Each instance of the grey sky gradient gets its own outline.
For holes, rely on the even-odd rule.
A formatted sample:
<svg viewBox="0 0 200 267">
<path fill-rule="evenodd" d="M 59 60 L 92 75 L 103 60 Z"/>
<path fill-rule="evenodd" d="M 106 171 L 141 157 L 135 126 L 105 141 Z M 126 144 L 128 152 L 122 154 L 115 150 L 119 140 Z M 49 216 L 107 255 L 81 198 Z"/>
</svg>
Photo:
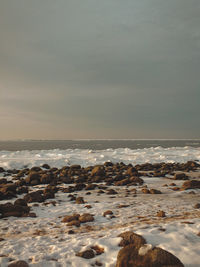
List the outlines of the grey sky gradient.
<svg viewBox="0 0 200 267">
<path fill-rule="evenodd" d="M 106 138 L 200 138 L 200 4 L 198 0 L 97 0 L 0 0 L 0 139 L 13 139 L 24 138 L 41 139 Z"/>
</svg>

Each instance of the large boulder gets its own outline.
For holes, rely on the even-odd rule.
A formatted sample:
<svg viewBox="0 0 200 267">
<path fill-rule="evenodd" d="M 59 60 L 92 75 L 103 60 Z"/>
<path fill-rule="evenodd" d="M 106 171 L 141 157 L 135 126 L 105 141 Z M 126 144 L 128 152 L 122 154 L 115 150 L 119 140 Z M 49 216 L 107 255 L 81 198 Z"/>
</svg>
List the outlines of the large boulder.
<svg viewBox="0 0 200 267">
<path fill-rule="evenodd" d="M 184 266 L 178 258 L 169 252 L 160 248 L 156 247 L 152 249 L 151 245 L 145 245 L 139 248 L 140 249 L 136 248 L 134 244 L 130 244 L 121 249 L 118 254 L 117 259 L 116 267 L 184 267 Z"/>
</svg>

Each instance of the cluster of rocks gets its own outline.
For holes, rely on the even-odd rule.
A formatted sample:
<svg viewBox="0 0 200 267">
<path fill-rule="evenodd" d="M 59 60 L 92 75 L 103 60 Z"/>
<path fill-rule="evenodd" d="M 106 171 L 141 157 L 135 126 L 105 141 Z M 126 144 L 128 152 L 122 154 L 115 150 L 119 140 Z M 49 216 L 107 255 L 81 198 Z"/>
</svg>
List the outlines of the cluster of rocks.
<svg viewBox="0 0 200 267">
<path fill-rule="evenodd" d="M 139 267 L 143 266 L 154 267 L 164 267 L 168 266 L 179 267 L 184 267 L 184 266 L 178 258 L 169 252 L 158 247 L 154 247 L 150 244 L 147 244 L 145 239 L 141 236 L 134 233 L 134 232 L 129 231 L 123 233 L 118 236 L 122 238 L 122 240 L 119 245 L 123 247 L 118 253 L 116 267 Z"/>
<path fill-rule="evenodd" d="M 148 163 L 134 166 L 130 164 L 106 162 L 103 165 L 83 167 L 79 165 L 64 166 L 63 168 L 52 168 L 47 164 L 45 164 L 40 167 L 36 166 L 31 168 L 27 168 L 20 170 L 6 170 L 0 167 L 0 172 L 3 173 L 4 177 L 0 179 L 0 200 L 6 200 L 18 197 L 18 195 L 25 194 L 23 198 L 26 203 L 39 202 L 44 202 L 45 200 L 55 198 L 55 193 L 60 190 L 66 193 L 70 193 L 83 190 L 89 191 L 99 189 L 98 194 L 102 194 L 105 193 L 111 195 L 117 194 L 117 191 L 112 188 L 107 188 L 110 186 L 133 186 L 142 185 L 144 182 L 141 176 L 159 176 L 163 177 L 167 174 L 174 174 L 174 180 L 188 180 L 187 175 L 182 171 L 194 171 L 200 167 L 198 163 L 194 161 L 189 161 L 186 163 L 160 163 L 152 164 Z M 189 180 L 184 182 L 181 188 L 175 188 L 172 190 L 183 190 L 200 188 L 200 180 Z M 161 191 L 154 189 L 143 188 L 141 193 L 148 194 L 160 194 Z M 75 203 L 80 204 L 85 204 L 84 199 L 80 197 L 78 198 L 72 195 L 70 200 L 75 200 Z M 45 189 L 31 192 L 31 188 L 38 185 L 46 185 Z M 70 184 L 66 189 L 58 186 L 63 184 Z M 12 181 L 7 179 L 5 178 L 8 176 L 12 176 Z M 5 203 L 9 206 L 11 204 Z M 103 181 L 104 185 L 101 184 Z"/>
<path fill-rule="evenodd" d="M 68 226 L 74 226 L 78 227 L 82 224 L 81 223 L 91 222 L 94 221 L 94 217 L 93 215 L 89 213 L 85 213 L 81 215 L 76 213 L 72 215 L 69 215 L 65 216 L 62 220 L 63 223 L 67 223 Z"/>
</svg>

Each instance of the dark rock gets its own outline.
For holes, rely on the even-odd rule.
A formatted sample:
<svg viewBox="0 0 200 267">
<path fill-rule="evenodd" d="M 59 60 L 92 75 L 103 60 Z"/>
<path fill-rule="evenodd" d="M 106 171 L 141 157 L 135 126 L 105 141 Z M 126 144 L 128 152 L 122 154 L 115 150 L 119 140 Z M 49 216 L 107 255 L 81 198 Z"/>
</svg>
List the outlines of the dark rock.
<svg viewBox="0 0 200 267">
<path fill-rule="evenodd" d="M 194 189 L 200 189 L 200 180 L 189 180 L 191 181 L 187 181 L 183 183 L 182 188 L 183 190 Z"/>
<path fill-rule="evenodd" d="M 194 208 L 199 209 L 200 209 L 200 203 L 198 203 L 194 205 Z"/>
<path fill-rule="evenodd" d="M 7 179 L 3 178 L 1 178 L 0 181 L 0 185 L 3 184 L 7 184 Z"/>
<path fill-rule="evenodd" d="M 97 186 L 97 184 L 88 184 L 85 189 L 86 190 L 94 190 Z"/>
<path fill-rule="evenodd" d="M 41 171 L 41 168 L 37 166 L 35 166 L 31 168 L 30 171 L 33 172 L 37 172 Z"/>
<path fill-rule="evenodd" d="M 23 199 L 17 199 L 14 203 L 14 205 L 27 206 L 27 202 Z"/>
<path fill-rule="evenodd" d="M 42 196 L 42 191 L 40 190 L 37 191 L 29 193 L 24 196 L 24 200 L 28 203 L 37 202 L 44 202 L 45 199 L 43 195 Z"/>
<path fill-rule="evenodd" d="M 30 172 L 27 178 L 25 179 L 26 183 L 30 184 L 31 182 L 36 181 L 36 185 L 40 180 L 40 174 L 37 172 Z"/>
<path fill-rule="evenodd" d="M 113 189 L 109 189 L 107 192 L 107 194 L 112 195 L 119 194 Z"/>
<path fill-rule="evenodd" d="M 184 267 L 184 266 L 179 259 L 172 254 L 165 250 L 156 247 L 152 249 L 149 249 L 145 254 L 141 253 L 141 247 L 140 249 L 136 248 L 133 244 L 129 244 L 131 245 L 126 246 L 120 250 L 118 254 L 117 259 L 116 267 Z"/>
<path fill-rule="evenodd" d="M 188 180 L 188 176 L 184 173 L 176 173 L 174 176 L 174 180 Z"/>
<path fill-rule="evenodd" d="M 82 252 L 77 253 L 76 256 L 78 256 L 86 259 L 90 259 L 95 257 L 95 254 L 93 250 L 91 249 L 87 249 L 89 250 L 86 250 Z"/>
<path fill-rule="evenodd" d="M 6 172 L 4 171 L 6 170 L 2 167 L 0 167 L 0 173 Z"/>
<path fill-rule="evenodd" d="M 50 166 L 48 164 L 44 164 L 43 163 L 42 168 L 46 169 L 50 169 Z"/>
<path fill-rule="evenodd" d="M 42 175 L 41 175 L 40 179 L 40 183 L 43 184 L 48 184 L 52 181 L 53 177 L 49 174 L 47 173 Z"/>
<path fill-rule="evenodd" d="M 7 202 L 9 203 L 1 204 L 0 207 L 0 213 L 2 214 L 1 217 L 8 217 L 12 216 L 17 217 L 21 217 L 29 213 L 30 209 L 28 206 L 14 205 L 16 204 L 12 205 L 14 204 Z"/>
<path fill-rule="evenodd" d="M 19 261 L 15 261 L 15 262 L 9 264 L 8 267 L 29 267 L 28 263 L 24 261 L 20 260 Z"/>
</svg>

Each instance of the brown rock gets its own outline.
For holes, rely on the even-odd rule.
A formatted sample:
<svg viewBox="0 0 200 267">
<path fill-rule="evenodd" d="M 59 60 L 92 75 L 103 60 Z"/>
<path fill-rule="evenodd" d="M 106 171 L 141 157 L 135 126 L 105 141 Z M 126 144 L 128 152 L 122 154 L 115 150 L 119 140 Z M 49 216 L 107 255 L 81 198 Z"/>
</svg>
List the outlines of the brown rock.
<svg viewBox="0 0 200 267">
<path fill-rule="evenodd" d="M 108 215 L 113 215 L 113 212 L 110 210 L 108 210 L 104 212 L 103 215 L 105 217 Z"/>
<path fill-rule="evenodd" d="M 121 246 L 125 247 L 125 246 L 130 244 L 135 245 L 133 246 L 139 249 L 142 245 L 146 244 L 146 240 L 141 236 L 131 231 L 127 231 L 122 233 L 118 236 L 123 238 L 119 244 L 119 246 Z"/>
<path fill-rule="evenodd" d="M 166 217 L 166 215 L 164 211 L 161 210 L 157 212 L 157 217 Z"/>
<path fill-rule="evenodd" d="M 137 248 L 132 244 L 126 246 L 120 250 L 118 254 L 117 259 L 116 267 L 184 267 L 184 266 L 179 259 L 172 254 L 167 251 L 160 248 L 155 247 L 157 248 L 149 249 L 144 255 L 140 255 L 140 250 Z"/>
<path fill-rule="evenodd" d="M 85 202 L 83 198 L 84 197 L 77 197 L 75 203 L 78 204 L 84 204 Z"/>
<path fill-rule="evenodd" d="M 150 193 L 153 194 L 161 194 L 163 193 L 159 190 L 155 189 L 150 189 Z"/>
<path fill-rule="evenodd" d="M 80 214 L 72 214 L 74 215 L 69 215 L 64 217 L 62 221 L 63 222 L 70 222 L 76 220 L 78 220 L 80 216 Z"/>
<path fill-rule="evenodd" d="M 80 225 L 80 221 L 76 220 L 74 220 L 67 223 L 68 226 L 74 226 L 79 227 Z"/>
<path fill-rule="evenodd" d="M 200 203 L 198 203 L 194 205 L 194 208 L 199 209 L 200 209 Z"/>
<path fill-rule="evenodd" d="M 100 176 L 101 177 L 105 175 L 105 171 L 104 166 L 100 165 L 95 167 L 94 167 L 91 172 L 91 176 Z"/>
<path fill-rule="evenodd" d="M 82 223 L 90 222 L 94 221 L 94 219 L 93 215 L 92 215 L 88 213 L 84 213 L 86 214 L 82 214 L 79 218 L 79 221 Z"/>
<path fill-rule="evenodd" d="M 20 260 L 19 261 L 15 261 L 15 262 L 9 264 L 8 267 L 29 267 L 28 263 L 24 261 Z"/>
<path fill-rule="evenodd" d="M 200 180 L 189 180 L 191 181 L 187 181 L 183 183 L 182 188 L 183 190 L 194 189 L 200 189 Z"/>
<path fill-rule="evenodd" d="M 142 188 L 141 192 L 145 194 L 150 194 L 150 190 L 146 188 Z"/>
</svg>

